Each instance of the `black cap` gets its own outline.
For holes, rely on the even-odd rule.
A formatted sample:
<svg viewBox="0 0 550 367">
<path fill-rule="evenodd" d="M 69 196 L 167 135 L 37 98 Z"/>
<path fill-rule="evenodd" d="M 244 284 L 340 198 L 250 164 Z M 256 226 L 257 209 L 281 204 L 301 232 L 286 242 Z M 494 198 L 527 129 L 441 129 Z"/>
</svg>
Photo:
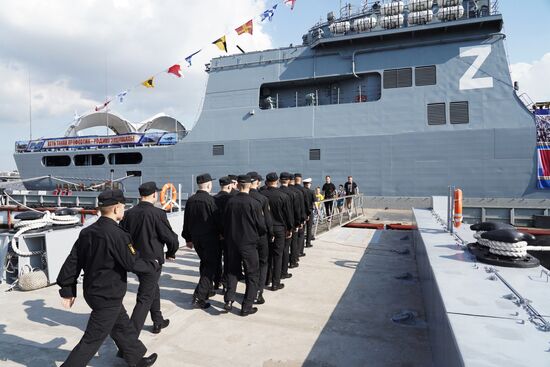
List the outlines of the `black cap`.
<svg viewBox="0 0 550 367">
<path fill-rule="evenodd" d="M 227 177 L 232 181 L 237 181 L 237 175 L 229 174 Z"/>
<path fill-rule="evenodd" d="M 290 180 L 291 178 L 291 177 L 290 173 L 286 172 L 281 172 L 279 177 L 281 181 L 282 180 Z"/>
<path fill-rule="evenodd" d="M 231 179 L 229 177 L 225 176 L 219 179 L 219 185 L 222 186 L 226 186 L 231 184 Z"/>
<path fill-rule="evenodd" d="M 252 179 L 250 175 L 239 175 L 237 179 L 238 183 L 251 183 L 252 181 Z"/>
<path fill-rule="evenodd" d="M 302 178 L 302 174 L 300 173 L 295 173 L 294 176 L 296 178 Z"/>
<path fill-rule="evenodd" d="M 294 180 L 295 179 L 295 175 L 294 174 L 290 174 L 290 180 Z"/>
<path fill-rule="evenodd" d="M 147 182 L 140 185 L 138 189 L 141 196 L 148 196 L 152 194 L 157 191 L 161 191 L 160 190 L 156 185 L 156 183 L 151 181 L 152 182 Z"/>
<path fill-rule="evenodd" d="M 108 189 L 104 191 L 98 196 L 98 206 L 101 207 L 105 207 L 113 205 L 120 203 L 126 203 L 126 200 L 124 196 L 122 191 L 118 189 L 113 190 L 109 189 Z"/>
<path fill-rule="evenodd" d="M 269 182 L 274 182 L 278 180 L 278 176 L 276 172 L 271 172 L 266 175 L 266 180 Z"/>
<path fill-rule="evenodd" d="M 252 180 L 255 181 L 262 181 L 263 179 L 261 175 L 254 171 L 250 172 L 248 172 L 247 175 L 251 176 Z"/>
<path fill-rule="evenodd" d="M 209 173 L 203 173 L 205 174 L 198 175 L 196 179 L 197 184 L 201 184 L 209 182 L 213 180 L 213 179 Z"/>
</svg>

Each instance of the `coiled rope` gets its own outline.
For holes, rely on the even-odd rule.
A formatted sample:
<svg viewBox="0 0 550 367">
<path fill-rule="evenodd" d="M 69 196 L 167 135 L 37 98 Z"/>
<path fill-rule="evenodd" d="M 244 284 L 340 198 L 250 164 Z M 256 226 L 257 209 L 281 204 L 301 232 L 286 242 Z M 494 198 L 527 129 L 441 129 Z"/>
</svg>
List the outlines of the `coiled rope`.
<svg viewBox="0 0 550 367">
<path fill-rule="evenodd" d="M 480 237 L 485 231 L 478 231 L 473 235 L 479 245 L 489 248 L 489 252 L 493 254 L 503 256 L 517 258 L 521 258 L 527 256 L 527 251 L 550 251 L 550 246 L 528 246 L 526 241 L 521 241 L 514 243 L 490 240 Z"/>
<path fill-rule="evenodd" d="M 47 210 L 42 218 L 33 220 L 22 220 L 14 224 L 14 228 L 18 230 L 12 238 L 11 243 L 12 250 L 19 256 L 24 257 L 34 256 L 42 254 L 44 250 L 34 251 L 21 251 L 17 245 L 17 241 L 21 235 L 28 231 L 43 228 L 49 225 L 70 225 L 79 223 L 80 221 L 79 217 L 68 215 L 57 215 L 48 211 Z"/>
</svg>

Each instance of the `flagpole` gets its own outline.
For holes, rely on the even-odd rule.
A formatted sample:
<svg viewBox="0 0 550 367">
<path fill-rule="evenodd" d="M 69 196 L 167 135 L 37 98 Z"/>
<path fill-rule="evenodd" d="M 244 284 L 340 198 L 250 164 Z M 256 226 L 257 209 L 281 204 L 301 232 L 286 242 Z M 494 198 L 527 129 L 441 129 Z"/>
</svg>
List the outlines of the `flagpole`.
<svg viewBox="0 0 550 367">
<path fill-rule="evenodd" d="M 29 102 L 29 140 L 32 140 L 32 97 L 31 84 L 31 80 L 30 69 L 28 72 L 28 82 Z"/>
<path fill-rule="evenodd" d="M 108 90 L 108 80 L 107 61 L 107 53 L 105 56 L 105 69 L 104 67 L 105 73 L 105 101 L 109 100 L 108 99 L 108 94 L 107 96 Z M 105 108 L 106 118 L 106 135 L 109 135 L 109 120 L 108 107 L 106 104 Z"/>
</svg>

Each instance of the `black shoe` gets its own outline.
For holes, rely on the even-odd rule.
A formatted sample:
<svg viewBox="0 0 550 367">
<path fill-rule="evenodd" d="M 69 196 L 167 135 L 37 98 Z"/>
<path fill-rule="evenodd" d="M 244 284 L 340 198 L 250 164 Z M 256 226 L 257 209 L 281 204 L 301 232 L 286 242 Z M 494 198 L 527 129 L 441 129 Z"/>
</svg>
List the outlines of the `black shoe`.
<svg viewBox="0 0 550 367">
<path fill-rule="evenodd" d="M 135 365 L 130 365 L 130 367 L 147 367 L 152 366 L 156 361 L 158 356 L 155 352 L 148 357 L 144 357 Z"/>
<path fill-rule="evenodd" d="M 281 279 L 287 279 L 292 277 L 292 274 L 288 273 L 287 274 L 283 274 L 281 275 Z"/>
<path fill-rule="evenodd" d="M 208 298 L 210 298 L 216 295 L 216 292 L 214 290 L 210 290 L 212 291 L 209 291 Z"/>
<path fill-rule="evenodd" d="M 293 263 L 289 265 L 289 268 L 296 268 L 300 265 L 297 263 Z"/>
<path fill-rule="evenodd" d="M 169 319 L 165 319 L 159 324 L 154 324 L 153 327 L 153 333 L 156 334 L 160 333 L 162 329 L 166 328 L 169 325 L 170 321 Z"/>
<path fill-rule="evenodd" d="M 206 302 L 207 301 L 196 299 L 198 298 L 193 298 L 193 302 L 192 303 L 195 308 L 206 309 L 210 307 L 210 303 Z"/>
<path fill-rule="evenodd" d="M 218 282 L 215 282 L 213 288 L 215 290 L 219 290 L 221 286 L 222 285 Z"/>
<path fill-rule="evenodd" d="M 310 248 L 314 246 L 310 244 L 306 244 L 305 246 L 306 248 Z"/>
<path fill-rule="evenodd" d="M 256 300 L 256 304 L 263 304 L 265 303 L 265 299 L 264 299 L 262 294 L 259 294 Z"/>
<path fill-rule="evenodd" d="M 313 241 L 317 239 L 314 237 L 311 238 L 312 242 Z"/>
<path fill-rule="evenodd" d="M 285 285 L 281 283 L 282 284 L 280 284 L 276 286 L 272 286 L 270 289 L 273 291 L 277 291 L 284 288 L 285 286 Z"/>
<path fill-rule="evenodd" d="M 247 316 L 253 314 L 255 314 L 258 310 L 258 308 L 257 307 L 253 307 L 249 310 L 245 311 L 246 310 L 242 310 L 241 309 L 240 316 Z"/>
<path fill-rule="evenodd" d="M 307 255 L 305 253 L 301 253 L 300 255 L 299 253 L 299 257 L 303 257 Z"/>
<path fill-rule="evenodd" d="M 229 312 L 233 309 L 232 308 L 233 301 L 227 301 L 226 303 L 225 301 L 224 307 L 223 307 L 225 311 Z"/>
</svg>

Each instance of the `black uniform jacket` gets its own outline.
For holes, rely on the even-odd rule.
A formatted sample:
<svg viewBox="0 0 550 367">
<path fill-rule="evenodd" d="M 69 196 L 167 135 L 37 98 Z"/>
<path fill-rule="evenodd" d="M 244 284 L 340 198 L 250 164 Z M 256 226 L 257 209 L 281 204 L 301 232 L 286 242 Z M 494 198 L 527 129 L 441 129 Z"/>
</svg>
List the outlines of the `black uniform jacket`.
<svg viewBox="0 0 550 367">
<path fill-rule="evenodd" d="M 291 206 L 293 211 L 293 227 L 297 228 L 301 225 L 302 221 L 302 207 L 301 205 L 303 202 L 298 192 L 288 186 L 281 186 L 280 189 L 283 193 L 287 194 L 290 199 Z"/>
<path fill-rule="evenodd" d="M 146 273 L 157 271 L 160 266 L 156 260 L 147 260 L 139 258 L 133 246 L 130 234 L 119 226 L 114 220 L 106 217 L 100 217 L 96 222 L 81 231 L 77 240 L 61 269 L 57 278 L 57 283 L 61 288 L 59 292 L 62 297 L 76 297 L 76 286 L 81 270 L 85 271 L 83 284 L 84 296 L 87 301 L 104 305 L 111 305 L 120 303 L 126 292 L 127 286 L 127 272 Z"/>
<path fill-rule="evenodd" d="M 161 265 L 164 263 L 164 243 L 167 247 L 167 256 L 174 258 L 179 246 L 177 234 L 173 232 L 165 211 L 146 201 L 141 201 L 139 204 L 126 212 L 120 226 L 129 232 L 132 236 L 134 247 L 138 252 L 140 257 L 146 259 L 157 259 Z"/>
<path fill-rule="evenodd" d="M 184 220 L 182 236 L 188 242 L 192 242 L 194 237 L 205 235 L 219 235 L 221 232 L 221 227 L 218 209 L 216 205 L 215 200 L 207 191 L 199 190 L 189 198 L 186 204 L 184 214 Z"/>
<path fill-rule="evenodd" d="M 229 199 L 230 199 L 234 196 L 224 191 L 219 191 L 214 197 L 215 202 L 217 209 L 217 217 L 219 218 L 221 227 L 220 232 L 223 233 L 223 222 L 225 207 Z"/>
<path fill-rule="evenodd" d="M 312 214 L 313 204 L 315 200 L 315 195 L 313 191 L 303 186 L 299 185 L 295 185 L 295 187 L 301 190 L 304 196 L 305 202 L 305 206 L 306 216 L 308 217 Z"/>
<path fill-rule="evenodd" d="M 256 189 L 250 189 L 250 196 L 257 200 L 261 205 L 268 237 L 271 238 L 274 236 L 273 231 L 273 222 L 271 213 L 270 209 L 269 200 Z"/>
<path fill-rule="evenodd" d="M 302 189 L 303 188 L 299 185 L 289 185 L 289 187 L 297 192 L 299 196 L 299 203 L 301 215 L 301 223 L 305 222 L 310 213 L 306 207 L 307 203 L 306 202 L 305 194 Z"/>
<path fill-rule="evenodd" d="M 270 210 L 272 218 L 273 226 L 281 226 L 285 228 L 285 230 L 290 231 L 293 227 L 293 216 L 292 205 L 290 201 L 289 197 L 276 187 L 269 187 L 261 191 L 261 194 L 265 195 L 269 199 Z"/>
<path fill-rule="evenodd" d="M 225 209 L 224 220 L 224 238 L 230 244 L 239 246 L 246 245 L 256 245 L 262 235 L 266 234 L 267 232 L 261 206 L 258 201 L 246 193 L 238 193 L 228 201 Z"/>
</svg>

